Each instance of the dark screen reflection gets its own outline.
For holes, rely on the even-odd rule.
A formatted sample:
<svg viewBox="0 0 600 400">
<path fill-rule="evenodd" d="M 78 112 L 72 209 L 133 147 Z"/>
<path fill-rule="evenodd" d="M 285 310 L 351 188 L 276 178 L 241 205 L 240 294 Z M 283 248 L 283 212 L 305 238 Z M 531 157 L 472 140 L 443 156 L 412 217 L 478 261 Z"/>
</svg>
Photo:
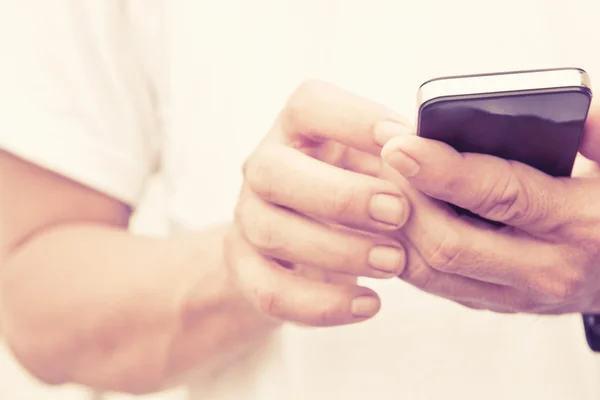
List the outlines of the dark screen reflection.
<svg viewBox="0 0 600 400">
<path fill-rule="evenodd" d="M 444 141 L 461 152 L 483 153 L 525 163 L 554 176 L 570 176 L 579 145 L 590 102 L 590 94 L 575 89 L 560 92 L 446 101 L 438 101 L 427 104 L 421 109 L 419 121 L 419 136 Z"/>
</svg>

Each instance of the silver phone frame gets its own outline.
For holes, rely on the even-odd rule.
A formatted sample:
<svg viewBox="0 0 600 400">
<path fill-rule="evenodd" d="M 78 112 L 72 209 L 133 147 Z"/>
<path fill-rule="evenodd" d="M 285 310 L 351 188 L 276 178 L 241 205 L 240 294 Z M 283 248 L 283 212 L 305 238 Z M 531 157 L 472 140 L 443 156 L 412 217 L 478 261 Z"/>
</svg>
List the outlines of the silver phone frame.
<svg viewBox="0 0 600 400">
<path fill-rule="evenodd" d="M 580 68 L 555 68 L 553 69 L 546 69 L 467 75 L 442 77 L 429 80 L 423 83 L 419 88 L 417 96 L 418 110 L 427 103 L 436 99 L 460 96 L 472 96 L 518 92 L 537 91 L 547 89 L 570 88 L 582 88 L 592 91 L 590 79 L 586 71 Z"/>
</svg>

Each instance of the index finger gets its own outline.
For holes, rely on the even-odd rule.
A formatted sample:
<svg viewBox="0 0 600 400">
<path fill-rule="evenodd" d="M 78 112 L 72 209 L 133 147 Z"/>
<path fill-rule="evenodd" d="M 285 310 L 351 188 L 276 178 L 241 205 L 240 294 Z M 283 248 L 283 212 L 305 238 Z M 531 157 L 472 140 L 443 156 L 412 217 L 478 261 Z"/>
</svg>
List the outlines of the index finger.
<svg viewBox="0 0 600 400">
<path fill-rule="evenodd" d="M 330 83 L 315 80 L 305 82 L 293 93 L 279 117 L 277 125 L 285 140 L 292 143 L 305 140 L 316 142 L 331 140 L 368 153 L 379 155 L 383 144 L 389 140 L 392 129 L 377 129 L 381 123 L 392 125 L 398 130 L 397 134 L 410 133 L 410 122 L 387 107 L 344 90 Z"/>
</svg>

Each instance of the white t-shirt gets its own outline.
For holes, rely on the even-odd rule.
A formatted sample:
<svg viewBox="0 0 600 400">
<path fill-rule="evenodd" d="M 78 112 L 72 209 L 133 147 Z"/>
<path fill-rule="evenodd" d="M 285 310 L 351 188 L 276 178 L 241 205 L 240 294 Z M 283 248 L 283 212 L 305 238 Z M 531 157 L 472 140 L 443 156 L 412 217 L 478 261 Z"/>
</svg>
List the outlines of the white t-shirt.
<svg viewBox="0 0 600 400">
<path fill-rule="evenodd" d="M 266 132 L 289 93 L 305 78 L 321 78 L 388 105 L 409 116 L 415 115 L 415 93 L 420 82 L 440 75 L 563 66 L 584 67 L 593 78 L 600 79 L 600 35 L 595 24 L 600 11 L 598 0 L 369 0 L 217 0 L 61 0 L 45 1 L 24 0 L 0 3 L 0 146 L 36 163 L 136 206 L 149 175 L 161 168 L 166 180 L 166 214 L 173 230 L 197 230 L 230 219 L 241 181 L 240 164 Z M 315 329 L 286 325 L 276 341 L 256 359 L 231 368 L 228 374 L 209 382 L 190 382 L 193 395 L 200 399 L 296 400 L 433 399 L 495 399 L 594 400 L 600 398 L 600 373 L 596 359 L 586 346 L 579 317 L 506 316 L 473 311 L 419 291 L 398 280 L 364 282 L 382 295 L 383 309 L 373 321 L 339 328 Z"/>
</svg>

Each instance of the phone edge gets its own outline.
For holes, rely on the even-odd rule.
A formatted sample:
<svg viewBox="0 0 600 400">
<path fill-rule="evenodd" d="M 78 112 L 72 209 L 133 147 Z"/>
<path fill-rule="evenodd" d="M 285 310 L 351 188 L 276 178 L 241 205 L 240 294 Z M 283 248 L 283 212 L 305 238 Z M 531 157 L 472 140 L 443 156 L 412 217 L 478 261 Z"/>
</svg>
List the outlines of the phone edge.
<svg viewBox="0 0 600 400">
<path fill-rule="evenodd" d="M 417 95 L 417 107 L 419 111 L 423 105 L 435 99 L 454 97 L 486 95 L 493 94 L 500 95 L 505 93 L 535 91 L 547 89 L 570 88 L 578 88 L 585 89 L 591 93 L 591 85 L 590 78 L 586 71 L 580 68 L 556 68 L 552 69 L 545 69 L 465 75 L 434 78 L 424 82 L 419 88 Z"/>
</svg>

